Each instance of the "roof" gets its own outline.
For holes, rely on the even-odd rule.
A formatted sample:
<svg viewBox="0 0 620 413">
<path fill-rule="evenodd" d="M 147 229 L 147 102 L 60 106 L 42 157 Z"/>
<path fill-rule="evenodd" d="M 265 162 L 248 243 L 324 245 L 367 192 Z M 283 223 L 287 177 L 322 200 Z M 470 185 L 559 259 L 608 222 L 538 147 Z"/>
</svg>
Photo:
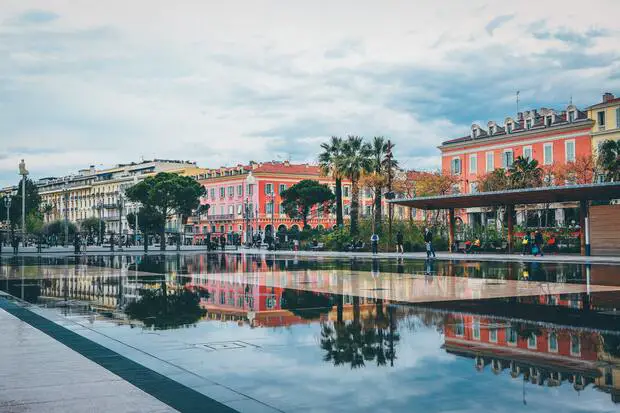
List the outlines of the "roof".
<svg viewBox="0 0 620 413">
<path fill-rule="evenodd" d="M 605 102 L 601 102 L 593 105 L 586 108 L 586 110 L 588 110 L 606 107 L 611 105 L 620 104 L 620 97 L 612 99 L 611 99 Z"/>
<path fill-rule="evenodd" d="M 281 173 L 290 174 L 313 175 L 320 175 L 320 167 L 308 164 L 294 164 L 274 162 L 270 162 L 268 163 L 262 163 L 257 165 L 252 171 L 254 173 Z"/>
<path fill-rule="evenodd" d="M 525 128 L 526 117 L 519 119 L 515 119 L 512 132 L 508 133 L 499 125 L 495 126 L 499 129 L 492 135 L 480 127 L 480 135 L 475 138 L 469 135 L 447 140 L 442 142 L 441 146 L 467 142 L 491 140 L 501 137 L 507 139 L 525 132 L 540 131 L 559 126 L 564 126 L 581 123 L 588 120 L 586 113 L 576 109 L 576 116 L 573 122 L 567 121 L 567 111 L 555 112 L 555 118 L 553 123 L 548 128 L 544 122 L 545 116 L 541 112 L 536 112 L 532 126 L 529 128 Z"/>
<path fill-rule="evenodd" d="M 389 202 L 399 205 L 428 210 L 495 206 L 525 204 L 531 204 L 578 201 L 620 199 L 620 182 L 580 185 L 572 185 L 491 192 L 484 192 L 469 194 L 459 194 L 440 196 L 421 197 L 415 198 L 390 200 Z"/>
</svg>

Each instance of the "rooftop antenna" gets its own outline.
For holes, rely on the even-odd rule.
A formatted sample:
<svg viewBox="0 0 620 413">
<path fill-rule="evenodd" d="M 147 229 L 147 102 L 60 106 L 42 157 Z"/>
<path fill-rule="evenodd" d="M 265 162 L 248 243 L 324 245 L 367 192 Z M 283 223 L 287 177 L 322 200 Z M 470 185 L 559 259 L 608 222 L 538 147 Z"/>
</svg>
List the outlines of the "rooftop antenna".
<svg viewBox="0 0 620 413">
<path fill-rule="evenodd" d="M 516 103 L 517 115 L 519 112 L 519 99 L 520 91 L 517 91 L 516 94 Z"/>
<path fill-rule="evenodd" d="M 573 104 L 573 100 L 572 95 L 571 93 L 569 101 L 569 105 L 572 105 Z"/>
</svg>

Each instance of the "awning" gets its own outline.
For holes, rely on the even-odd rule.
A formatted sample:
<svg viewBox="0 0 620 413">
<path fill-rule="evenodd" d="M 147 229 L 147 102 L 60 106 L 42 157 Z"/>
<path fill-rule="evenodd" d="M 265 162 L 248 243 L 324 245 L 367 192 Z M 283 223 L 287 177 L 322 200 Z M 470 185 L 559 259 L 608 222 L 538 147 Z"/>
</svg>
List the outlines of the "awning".
<svg viewBox="0 0 620 413">
<path fill-rule="evenodd" d="M 389 200 L 393 204 L 428 210 L 495 206 L 525 204 L 539 204 L 561 202 L 586 201 L 606 201 L 614 199 L 620 199 L 620 182 L 579 185 L 572 185 L 524 189 L 490 192 L 482 192 L 478 193 L 423 197 Z"/>
</svg>

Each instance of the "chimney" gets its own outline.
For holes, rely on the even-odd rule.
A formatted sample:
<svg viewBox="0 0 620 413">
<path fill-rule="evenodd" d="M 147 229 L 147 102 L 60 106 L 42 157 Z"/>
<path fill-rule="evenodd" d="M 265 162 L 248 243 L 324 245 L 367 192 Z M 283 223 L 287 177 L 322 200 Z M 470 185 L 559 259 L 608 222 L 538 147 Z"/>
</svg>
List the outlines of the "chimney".
<svg viewBox="0 0 620 413">
<path fill-rule="evenodd" d="M 608 92 L 607 92 L 603 94 L 603 103 L 606 103 L 612 101 L 615 97 L 612 93 Z"/>
<path fill-rule="evenodd" d="M 523 112 L 518 112 L 517 114 L 517 118 L 519 121 L 523 120 Z"/>
<path fill-rule="evenodd" d="M 284 161 L 284 166 L 288 166 L 286 167 L 290 166 L 290 162 L 287 160 Z"/>
</svg>

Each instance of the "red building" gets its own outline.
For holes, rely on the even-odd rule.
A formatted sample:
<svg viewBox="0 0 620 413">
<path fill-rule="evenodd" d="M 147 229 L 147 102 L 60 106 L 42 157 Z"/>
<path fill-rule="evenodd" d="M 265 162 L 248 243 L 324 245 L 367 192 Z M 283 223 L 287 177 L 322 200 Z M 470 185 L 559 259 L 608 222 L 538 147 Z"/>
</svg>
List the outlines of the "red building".
<svg viewBox="0 0 620 413">
<path fill-rule="evenodd" d="M 442 156 L 442 170 L 446 173 L 459 175 L 462 180 L 458 190 L 462 193 L 477 192 L 478 179 L 498 168 L 510 168 L 517 157 L 521 156 L 525 158 L 537 160 L 541 166 L 550 166 L 574 161 L 578 156 L 591 155 L 592 150 L 590 133 L 593 121 L 588 118 L 585 112 L 579 110 L 573 105 L 569 105 L 566 110 L 558 111 L 546 108 L 518 113 L 516 118 L 507 117 L 502 125 L 490 120 L 485 129 L 476 124 L 472 125 L 470 134 L 443 142 L 440 148 Z M 555 219 L 560 223 L 564 223 L 563 205 L 553 205 L 551 209 L 556 209 Z M 476 216 L 464 216 L 468 214 L 483 212 L 477 208 L 459 212 L 462 218 L 474 220 Z M 517 220 L 520 224 L 525 217 L 517 215 Z"/>
</svg>

